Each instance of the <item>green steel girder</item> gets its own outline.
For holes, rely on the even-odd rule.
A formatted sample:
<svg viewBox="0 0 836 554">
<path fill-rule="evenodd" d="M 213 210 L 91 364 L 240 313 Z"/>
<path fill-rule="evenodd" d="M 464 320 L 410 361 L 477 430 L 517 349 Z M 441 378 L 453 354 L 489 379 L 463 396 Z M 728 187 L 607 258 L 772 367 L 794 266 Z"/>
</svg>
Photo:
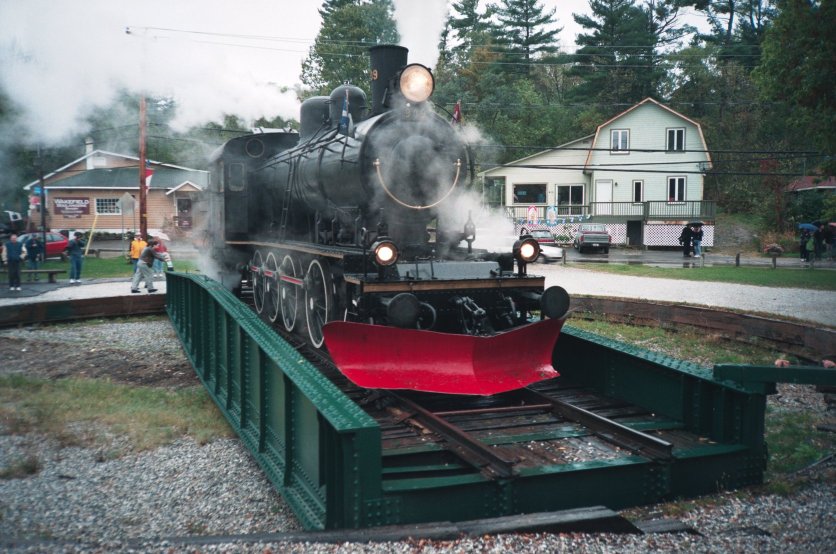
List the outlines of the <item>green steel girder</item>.
<svg viewBox="0 0 836 554">
<path fill-rule="evenodd" d="M 772 385 L 771 389 L 767 386 L 768 393 L 774 392 L 774 383 L 783 383 L 808 384 L 831 386 L 836 386 L 836 368 L 826 368 L 818 366 L 797 366 L 783 367 L 729 364 L 719 364 L 714 367 L 714 377 L 723 380 L 730 380 L 750 384 L 761 384 Z"/>
</svg>

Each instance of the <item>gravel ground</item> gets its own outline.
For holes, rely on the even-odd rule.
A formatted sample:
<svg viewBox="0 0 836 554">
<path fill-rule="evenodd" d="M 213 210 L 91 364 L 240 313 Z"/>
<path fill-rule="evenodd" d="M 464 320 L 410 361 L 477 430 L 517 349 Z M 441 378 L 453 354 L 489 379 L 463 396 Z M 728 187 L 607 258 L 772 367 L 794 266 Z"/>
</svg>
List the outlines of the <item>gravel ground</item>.
<svg viewBox="0 0 836 554">
<path fill-rule="evenodd" d="M 301 527 L 286 504 L 274 490 L 238 440 L 223 439 L 201 446 L 187 437 L 155 450 L 107 460 L 96 448 L 66 447 L 36 434 L 10 435 L 0 420 L 0 472 L 22 457 L 37 456 L 42 469 L 27 478 L 0 479 L 0 547 L 10 552 L 377 552 L 544 552 L 567 551 L 584 553 L 629 552 L 832 552 L 836 539 L 836 463 L 831 459 L 792 476 L 797 487 L 787 495 L 766 494 L 759 488 L 726 493 L 689 502 L 630 510 L 627 514 L 632 520 L 674 515 L 695 532 L 637 535 L 589 534 L 513 534 L 446 541 L 419 540 L 370 544 L 358 543 L 325 544 L 280 542 L 263 538 L 199 545 L 182 544 L 175 538 L 188 536 L 270 534 L 298 531 Z M 0 357 L 14 362 L 0 364 L 0 373 L 22 372 L 58 379 L 71 373 L 163 387 L 179 387 L 195 384 L 175 335 L 166 319 L 146 319 L 97 325 L 85 324 L 36 328 L 0 330 Z M 809 410 L 824 418 L 826 409 L 822 396 L 809 386 L 785 385 L 768 402 L 777 409 L 792 411 Z M 84 365 L 88 354 L 107 343 L 108 360 L 124 359 L 125 363 Z M 142 380 L 126 369 L 138 356 L 147 361 Z M 38 356 L 29 355 L 34 341 L 39 345 Z M 79 356 L 65 356 L 68 343 Z M 154 353 L 149 354 L 148 344 L 154 344 Z M 111 437 L 115 444 L 126 439 Z"/>
</svg>

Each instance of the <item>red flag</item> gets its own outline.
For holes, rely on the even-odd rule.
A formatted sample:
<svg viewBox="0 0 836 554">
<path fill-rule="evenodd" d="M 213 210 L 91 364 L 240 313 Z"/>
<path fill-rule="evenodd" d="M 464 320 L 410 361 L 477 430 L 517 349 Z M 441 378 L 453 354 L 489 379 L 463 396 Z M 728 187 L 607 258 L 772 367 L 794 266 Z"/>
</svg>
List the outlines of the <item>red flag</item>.
<svg viewBox="0 0 836 554">
<path fill-rule="evenodd" d="M 154 172 L 154 169 L 147 162 L 145 172 L 146 177 L 145 178 L 145 182 L 146 190 L 150 190 L 150 185 L 152 176 Z"/>
<path fill-rule="evenodd" d="M 462 116 L 461 112 L 460 101 L 457 101 L 454 108 L 452 119 L 452 124 L 460 124 L 462 120 Z"/>
</svg>

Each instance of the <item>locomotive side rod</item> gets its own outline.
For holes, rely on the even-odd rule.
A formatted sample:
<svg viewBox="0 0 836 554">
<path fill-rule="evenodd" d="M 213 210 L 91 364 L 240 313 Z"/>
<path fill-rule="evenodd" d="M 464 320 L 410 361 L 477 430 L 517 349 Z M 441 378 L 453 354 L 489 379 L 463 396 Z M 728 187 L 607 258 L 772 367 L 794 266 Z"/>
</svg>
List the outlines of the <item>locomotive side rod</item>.
<svg viewBox="0 0 836 554">
<path fill-rule="evenodd" d="M 631 428 L 569 403 L 555 399 L 531 389 L 525 389 L 525 394 L 529 395 L 534 401 L 551 403 L 553 411 L 565 419 L 578 423 L 588 428 L 601 438 L 624 448 L 655 460 L 669 460 L 673 458 L 673 445 L 668 442 Z"/>
<path fill-rule="evenodd" d="M 449 448 L 464 460 L 479 469 L 488 478 L 510 478 L 515 476 L 514 462 L 503 458 L 494 450 L 464 431 L 413 401 L 389 391 L 387 395 L 393 398 L 405 408 L 412 413 L 411 418 L 433 431 L 447 441 Z"/>
</svg>

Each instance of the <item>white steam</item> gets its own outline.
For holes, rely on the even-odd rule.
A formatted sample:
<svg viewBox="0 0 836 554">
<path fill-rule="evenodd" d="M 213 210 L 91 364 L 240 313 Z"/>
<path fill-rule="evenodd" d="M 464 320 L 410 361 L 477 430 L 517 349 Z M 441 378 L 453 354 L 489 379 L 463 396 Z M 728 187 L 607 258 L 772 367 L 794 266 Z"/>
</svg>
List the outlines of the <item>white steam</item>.
<svg viewBox="0 0 836 554">
<path fill-rule="evenodd" d="M 420 63 L 433 69 L 438 59 L 438 44 L 448 12 L 446 0 L 394 0 L 395 10 L 395 17 L 401 39 L 401 45 L 410 50 L 409 57 L 410 63 Z"/>
<path fill-rule="evenodd" d="M 266 116 L 298 117 L 298 104 L 293 93 L 283 91 L 276 81 L 289 88 L 297 81 L 300 60 L 317 30 L 318 18 L 308 16 L 319 6 L 290 0 L 250 0 L 244 3 L 195 0 L 129 2 L 125 0 L 88 0 L 73 2 L 38 0 L 14 1 L 2 0 L 0 10 L 0 88 L 22 113 L 29 141 L 56 144 L 71 135 L 85 131 L 82 121 L 95 108 L 109 105 L 120 90 L 172 97 L 178 104 L 176 125 L 181 128 L 234 114 L 250 119 Z M 286 26 L 295 13 L 305 15 L 300 25 Z"/>
</svg>

